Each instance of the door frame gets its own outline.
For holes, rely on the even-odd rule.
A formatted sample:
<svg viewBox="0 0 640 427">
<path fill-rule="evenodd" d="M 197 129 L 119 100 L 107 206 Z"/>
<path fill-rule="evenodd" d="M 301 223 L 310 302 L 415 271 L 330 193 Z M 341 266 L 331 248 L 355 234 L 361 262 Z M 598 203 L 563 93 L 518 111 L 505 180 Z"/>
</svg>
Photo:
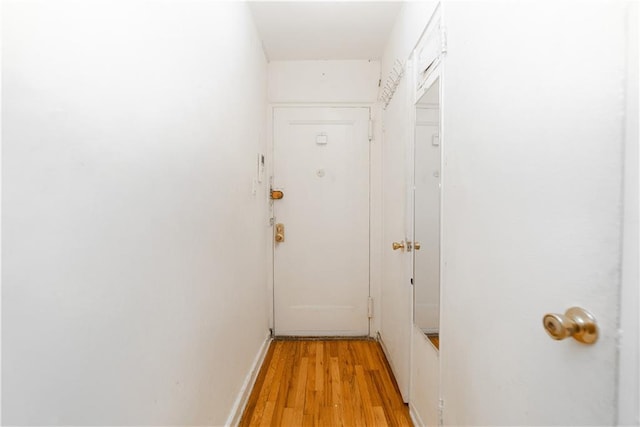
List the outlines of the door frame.
<svg viewBox="0 0 640 427">
<path fill-rule="evenodd" d="M 439 165 L 440 171 L 439 214 L 439 237 L 438 242 L 440 254 L 438 262 L 439 276 L 438 284 L 439 288 L 439 329 L 438 333 L 440 336 L 443 321 L 442 310 L 443 295 L 445 291 L 442 285 L 443 260 L 441 253 L 443 238 L 442 225 L 445 220 L 443 213 L 443 182 L 446 178 L 444 174 L 444 157 L 442 148 L 446 142 L 443 130 L 443 84 L 446 56 L 442 52 L 434 62 L 433 69 L 420 86 L 416 73 L 418 69 L 417 51 L 420 44 L 425 42 L 425 37 L 433 37 L 434 33 L 428 34 L 427 30 L 430 25 L 441 25 L 442 19 L 438 7 L 436 7 L 419 40 L 409 56 L 407 63 L 410 77 L 407 84 L 409 89 L 408 108 L 410 119 L 410 132 L 409 130 L 407 168 L 410 172 L 411 178 L 411 190 L 410 194 L 411 202 L 408 206 L 411 218 L 411 239 L 415 243 L 415 178 L 416 164 L 415 151 L 416 147 L 417 105 L 423 96 L 437 84 L 439 93 L 438 111 L 440 154 Z M 438 402 L 434 402 L 430 408 L 418 407 L 415 399 L 416 389 L 422 387 L 421 393 L 425 393 L 425 384 L 415 383 L 415 379 L 412 374 L 409 379 L 409 408 L 414 422 L 424 424 L 424 419 L 437 419 L 442 426 L 443 409 L 440 405 L 442 401 L 442 353 L 435 348 L 424 332 L 416 323 L 416 316 L 415 305 L 416 301 L 415 266 L 415 249 L 411 257 L 411 272 L 412 282 L 410 358 L 410 373 L 416 368 L 415 364 L 430 364 L 430 366 L 422 366 L 423 370 L 429 368 L 437 371 L 437 380 L 435 385 L 431 385 L 430 391 L 437 390 Z M 416 360 L 417 349 L 427 347 L 434 356 L 427 360 Z"/>
<path fill-rule="evenodd" d="M 267 184 L 271 186 L 274 174 L 274 122 L 275 110 L 279 108 L 365 108 L 369 109 L 369 117 L 373 124 L 372 130 L 373 138 L 369 144 L 369 291 L 369 297 L 373 299 L 373 316 L 369 318 L 368 327 L 368 336 L 373 337 L 379 328 L 380 320 L 380 307 L 382 240 L 382 188 L 381 121 L 377 119 L 380 115 L 380 103 L 313 103 L 268 103 L 267 108 L 267 143 L 265 163 L 265 177 Z M 267 190 L 268 214 L 266 221 L 267 247 L 268 259 L 267 263 L 268 327 L 273 337 L 275 332 L 275 297 L 274 276 L 275 246 L 271 221 L 274 216 L 274 206 Z"/>
<path fill-rule="evenodd" d="M 637 311 L 640 306 L 640 292 L 638 288 L 640 259 L 639 246 L 640 237 L 639 232 L 640 191 L 639 176 L 640 153 L 639 148 L 639 109 L 640 89 L 638 83 L 638 77 L 640 66 L 640 44 L 638 40 L 640 24 L 640 7 L 635 1 L 629 4 L 627 28 L 628 37 L 627 54 L 627 66 L 625 134 L 624 150 L 625 154 L 623 196 L 622 255 L 620 297 L 620 321 L 618 382 L 617 425 L 640 425 L 640 319 Z"/>
</svg>

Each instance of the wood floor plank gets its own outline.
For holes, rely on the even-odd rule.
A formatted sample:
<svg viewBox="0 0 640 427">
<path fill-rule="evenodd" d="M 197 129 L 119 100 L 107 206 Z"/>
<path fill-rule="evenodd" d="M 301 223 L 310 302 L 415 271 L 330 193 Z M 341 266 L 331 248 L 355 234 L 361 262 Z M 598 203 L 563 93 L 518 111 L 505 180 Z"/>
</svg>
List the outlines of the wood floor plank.
<svg viewBox="0 0 640 427">
<path fill-rule="evenodd" d="M 356 365 L 355 368 L 357 382 L 357 386 L 361 397 L 362 402 L 362 406 L 366 425 L 374 425 L 374 418 L 372 409 L 372 405 L 368 385 L 365 377 L 365 373 L 364 369 L 362 365 Z"/>
<path fill-rule="evenodd" d="M 273 360 L 277 360 L 280 354 L 281 347 L 272 344 L 269 348 L 265 357 L 262 368 L 257 377 L 254 387 L 254 391 L 250 396 L 244 413 L 252 413 L 253 419 L 249 418 L 245 418 L 243 422 L 240 423 L 240 427 L 255 425 L 258 423 L 264 409 L 264 404 L 266 400 L 264 397 L 264 386 L 265 381 L 270 382 L 274 374 L 274 366 L 276 365 Z M 262 397 L 265 400 L 260 403 L 259 402 Z M 255 389 L 259 391 L 259 393 L 255 393 Z"/>
<path fill-rule="evenodd" d="M 304 409 L 305 397 L 306 386 L 308 365 L 308 357 L 303 357 L 300 363 L 297 379 L 297 388 L 296 390 L 294 408 L 302 410 Z"/>
<path fill-rule="evenodd" d="M 293 348 L 291 353 L 289 357 L 289 361 L 288 365 L 289 367 L 290 376 L 288 381 L 287 398 L 285 407 L 295 407 L 295 402 L 300 364 L 300 347 L 301 342 L 297 341 L 291 343 Z"/>
<path fill-rule="evenodd" d="M 322 342 L 316 342 L 316 353 L 315 351 L 316 359 L 315 387 L 315 391 L 322 391 L 324 384 L 324 365 L 323 367 L 324 359 L 324 347 Z"/>
<path fill-rule="evenodd" d="M 331 377 L 332 387 L 332 397 L 331 404 L 337 405 L 342 403 L 342 390 L 340 376 L 339 364 L 338 357 L 331 357 L 330 362 Z"/>
<path fill-rule="evenodd" d="M 281 376 L 275 379 L 273 385 L 274 390 L 270 394 L 270 401 L 275 401 L 274 425 L 281 425 L 284 408 L 288 406 L 288 400 L 293 391 L 294 384 L 293 379 L 296 366 L 297 350 L 297 346 L 289 346 L 288 343 L 282 342 L 283 350 L 283 355 L 280 360 L 279 372 L 281 372 Z"/>
<path fill-rule="evenodd" d="M 281 423 L 281 425 L 286 426 L 293 426 L 293 420 L 295 408 L 284 408 Z"/>
<path fill-rule="evenodd" d="M 373 409 L 375 426 L 380 427 L 388 426 L 387 419 L 384 409 L 380 406 L 376 406 L 371 409 Z"/>
<path fill-rule="evenodd" d="M 371 340 L 275 340 L 270 346 L 241 420 L 240 426 L 302 426 L 306 427 L 325 426 L 337 427 L 368 426 L 412 426 L 407 406 L 403 402 L 398 388 L 379 344 Z"/>
<path fill-rule="evenodd" d="M 324 393 L 323 394 L 322 404 L 327 407 L 330 407 L 332 403 L 331 399 L 333 394 L 333 388 L 334 384 L 332 383 L 330 367 L 331 369 L 331 365 L 330 361 L 331 359 L 332 342 L 327 342 L 324 346 L 324 365 L 323 374 L 324 382 L 323 389 Z"/>
<path fill-rule="evenodd" d="M 260 424 L 261 427 L 265 426 L 270 426 L 273 416 L 275 406 L 274 402 L 267 401 L 269 402 L 266 402 Z"/>
</svg>

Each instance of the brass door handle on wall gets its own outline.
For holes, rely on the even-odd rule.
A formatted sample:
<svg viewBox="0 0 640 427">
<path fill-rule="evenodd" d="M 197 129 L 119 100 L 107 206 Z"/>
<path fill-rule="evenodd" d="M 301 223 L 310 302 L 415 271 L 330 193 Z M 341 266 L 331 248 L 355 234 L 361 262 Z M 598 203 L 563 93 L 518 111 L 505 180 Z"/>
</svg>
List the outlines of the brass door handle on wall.
<svg viewBox="0 0 640 427">
<path fill-rule="evenodd" d="M 275 225 L 275 241 L 279 243 L 281 243 L 285 241 L 285 231 L 284 224 L 280 223 L 279 223 Z"/>
<path fill-rule="evenodd" d="M 561 340 L 571 336 L 578 341 L 587 344 L 592 344 L 598 339 L 598 329 L 595 318 L 591 313 L 579 307 L 572 307 L 563 314 L 546 314 L 543 318 L 543 325 L 547 333 L 555 340 Z"/>
<path fill-rule="evenodd" d="M 404 249 L 405 247 L 404 241 L 399 242 L 401 243 L 395 242 L 393 242 L 392 245 L 393 250 Z"/>
</svg>

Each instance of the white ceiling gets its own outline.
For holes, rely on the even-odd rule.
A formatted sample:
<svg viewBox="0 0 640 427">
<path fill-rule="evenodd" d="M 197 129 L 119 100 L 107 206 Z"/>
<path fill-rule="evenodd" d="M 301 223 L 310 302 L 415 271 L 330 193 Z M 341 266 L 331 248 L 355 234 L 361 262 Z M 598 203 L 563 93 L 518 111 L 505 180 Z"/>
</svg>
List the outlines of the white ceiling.
<svg viewBox="0 0 640 427">
<path fill-rule="evenodd" d="M 279 1 L 277 2 L 249 2 L 258 30 L 262 38 L 266 54 L 270 60 L 314 60 L 325 59 L 329 60 L 350 59 L 380 59 L 397 14 L 402 6 L 402 2 L 396 1 Z"/>
</svg>

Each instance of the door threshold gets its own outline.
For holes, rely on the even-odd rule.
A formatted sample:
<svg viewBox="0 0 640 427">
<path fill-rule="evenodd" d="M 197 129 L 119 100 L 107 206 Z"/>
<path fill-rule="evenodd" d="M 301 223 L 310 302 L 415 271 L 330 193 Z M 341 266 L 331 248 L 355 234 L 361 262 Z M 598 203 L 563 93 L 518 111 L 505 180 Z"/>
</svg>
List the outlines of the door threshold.
<svg viewBox="0 0 640 427">
<path fill-rule="evenodd" d="M 326 341 L 349 340 L 354 340 L 360 341 L 364 340 L 369 341 L 377 341 L 374 337 L 366 336 L 276 336 L 272 337 L 274 341 Z"/>
</svg>

